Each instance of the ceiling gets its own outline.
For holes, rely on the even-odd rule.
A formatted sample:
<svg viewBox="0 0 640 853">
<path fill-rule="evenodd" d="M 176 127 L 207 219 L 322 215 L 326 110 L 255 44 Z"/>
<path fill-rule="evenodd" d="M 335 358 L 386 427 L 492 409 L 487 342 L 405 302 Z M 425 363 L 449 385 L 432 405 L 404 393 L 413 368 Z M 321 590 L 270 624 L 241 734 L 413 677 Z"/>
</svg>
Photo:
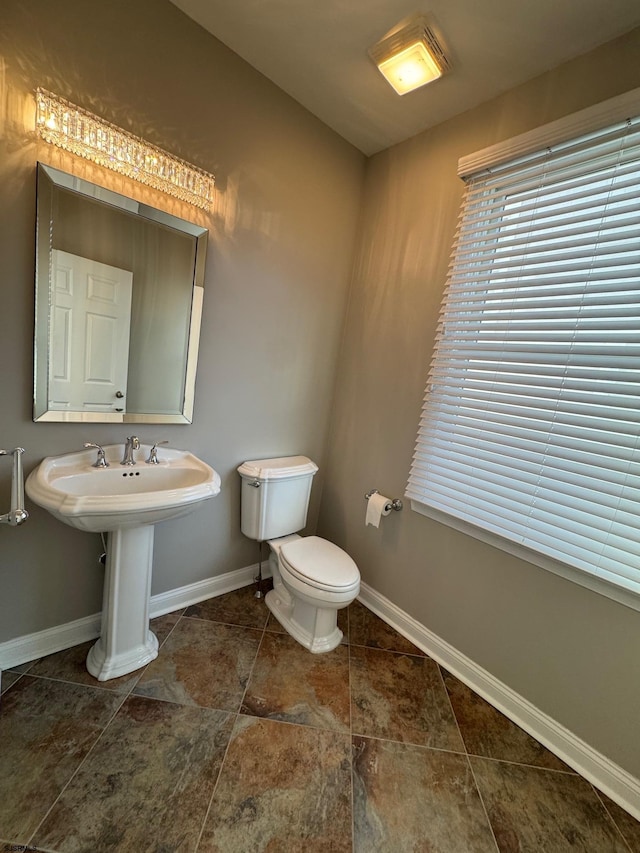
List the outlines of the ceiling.
<svg viewBox="0 0 640 853">
<path fill-rule="evenodd" d="M 171 0 L 174 4 L 347 140 L 368 155 L 393 145 L 472 107 L 640 25 L 640 2 L 633 0 L 431 0 L 424 6 L 416 0 Z M 401 21 L 418 12 L 426 13 L 454 68 L 438 81 L 403 96 L 397 96 L 370 60 L 366 50 Z"/>
</svg>

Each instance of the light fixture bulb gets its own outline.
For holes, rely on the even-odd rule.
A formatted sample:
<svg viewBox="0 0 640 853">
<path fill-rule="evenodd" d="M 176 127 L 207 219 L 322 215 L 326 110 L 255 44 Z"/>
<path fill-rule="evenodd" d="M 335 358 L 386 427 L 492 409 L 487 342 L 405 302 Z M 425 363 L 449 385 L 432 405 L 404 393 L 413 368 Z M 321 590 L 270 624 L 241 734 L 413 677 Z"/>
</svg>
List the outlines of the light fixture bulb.
<svg viewBox="0 0 640 853">
<path fill-rule="evenodd" d="M 417 42 L 379 64 L 378 68 L 399 95 L 405 94 L 442 76 L 442 72 L 421 42 Z"/>
<path fill-rule="evenodd" d="M 439 78 L 450 68 L 450 64 L 424 15 L 415 15 L 403 26 L 399 26 L 369 50 L 369 54 L 383 75 L 398 94 L 403 95 Z"/>
</svg>

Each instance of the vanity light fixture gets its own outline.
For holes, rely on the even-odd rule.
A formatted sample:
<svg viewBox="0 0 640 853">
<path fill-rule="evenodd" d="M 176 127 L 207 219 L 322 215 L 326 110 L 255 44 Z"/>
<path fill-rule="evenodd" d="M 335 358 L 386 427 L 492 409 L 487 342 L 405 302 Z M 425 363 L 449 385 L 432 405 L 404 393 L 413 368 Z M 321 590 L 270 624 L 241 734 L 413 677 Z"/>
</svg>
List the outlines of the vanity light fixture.
<svg viewBox="0 0 640 853">
<path fill-rule="evenodd" d="M 415 15 L 406 23 L 397 27 L 375 45 L 368 50 L 369 54 L 383 75 L 398 94 L 403 95 L 439 78 L 452 68 L 425 15 Z"/>
<path fill-rule="evenodd" d="M 212 205 L 215 180 L 214 176 L 178 158 L 85 110 L 39 87 L 36 92 L 36 130 L 38 135 L 47 142 L 153 188 L 169 194 L 180 200 L 206 210 Z"/>
</svg>

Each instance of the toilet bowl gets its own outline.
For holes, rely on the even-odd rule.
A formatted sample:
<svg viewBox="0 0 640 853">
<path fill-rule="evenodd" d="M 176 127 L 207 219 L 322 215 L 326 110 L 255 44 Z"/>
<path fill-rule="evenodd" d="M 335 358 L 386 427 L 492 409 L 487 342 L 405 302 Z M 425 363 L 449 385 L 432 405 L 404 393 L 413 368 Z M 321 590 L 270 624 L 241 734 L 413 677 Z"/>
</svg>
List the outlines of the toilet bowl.
<svg viewBox="0 0 640 853">
<path fill-rule="evenodd" d="M 269 561 L 275 587 L 264 597 L 267 606 L 285 630 L 300 643 L 314 653 L 328 652 L 340 644 L 343 634 L 337 626 L 337 611 L 349 605 L 359 594 L 360 576 L 356 563 L 335 544 L 316 536 L 301 537 L 298 533 L 306 523 L 312 479 L 319 468 L 304 455 L 244 462 L 238 469 L 242 479 L 241 496 L 241 528 L 244 535 L 259 542 L 268 542 L 272 552 Z"/>
<path fill-rule="evenodd" d="M 349 605 L 357 597 L 360 586 L 360 576 L 356 564 L 343 550 L 328 541 L 316 536 L 303 538 L 295 534 L 267 542 L 271 548 L 270 565 L 274 587 L 266 596 L 265 601 L 269 609 L 285 630 L 300 643 L 314 653 L 328 652 L 337 647 L 343 639 L 343 632 L 337 627 L 337 611 Z"/>
</svg>

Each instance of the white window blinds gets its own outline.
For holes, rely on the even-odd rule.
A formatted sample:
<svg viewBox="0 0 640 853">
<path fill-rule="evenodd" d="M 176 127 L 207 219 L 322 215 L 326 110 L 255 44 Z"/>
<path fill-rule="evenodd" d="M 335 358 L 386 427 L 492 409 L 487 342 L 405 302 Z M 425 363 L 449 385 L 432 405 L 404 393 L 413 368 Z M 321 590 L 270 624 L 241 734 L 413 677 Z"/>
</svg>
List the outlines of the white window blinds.
<svg viewBox="0 0 640 853">
<path fill-rule="evenodd" d="M 535 552 L 640 594 L 640 120 L 635 118 L 473 175 L 468 181 L 456 236 L 407 494 L 416 509 L 446 521 L 449 515 Z"/>
</svg>

